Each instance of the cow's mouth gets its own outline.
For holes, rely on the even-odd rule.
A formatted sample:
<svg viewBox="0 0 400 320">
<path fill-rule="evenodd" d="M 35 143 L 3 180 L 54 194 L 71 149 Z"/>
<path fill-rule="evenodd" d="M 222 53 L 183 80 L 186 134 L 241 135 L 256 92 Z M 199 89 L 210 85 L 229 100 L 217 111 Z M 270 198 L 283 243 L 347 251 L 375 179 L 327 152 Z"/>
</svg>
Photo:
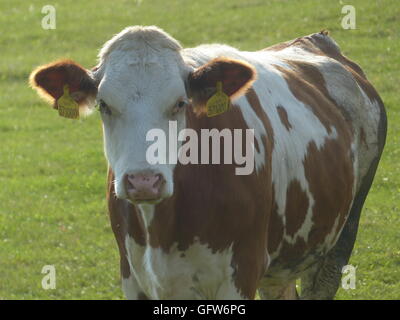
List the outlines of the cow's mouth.
<svg viewBox="0 0 400 320">
<path fill-rule="evenodd" d="M 162 197 L 161 199 L 161 197 L 157 199 L 144 199 L 132 200 L 129 198 L 127 198 L 128 201 L 135 205 L 155 205 L 161 202 L 164 198 Z"/>
</svg>

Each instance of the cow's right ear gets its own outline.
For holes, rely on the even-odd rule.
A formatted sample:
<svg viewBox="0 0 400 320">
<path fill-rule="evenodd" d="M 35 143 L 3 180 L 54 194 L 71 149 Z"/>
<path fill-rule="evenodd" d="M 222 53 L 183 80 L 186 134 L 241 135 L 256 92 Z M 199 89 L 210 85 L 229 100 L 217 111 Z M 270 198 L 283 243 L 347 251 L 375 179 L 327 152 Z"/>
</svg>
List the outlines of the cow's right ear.
<svg viewBox="0 0 400 320">
<path fill-rule="evenodd" d="M 54 105 L 52 106 L 57 109 L 57 101 L 63 94 L 64 85 L 68 85 L 69 89 L 70 95 L 79 105 L 80 109 L 80 113 L 86 113 L 88 110 L 94 103 L 97 93 L 97 86 L 89 71 L 84 68 L 73 61 L 69 60 L 60 60 L 37 68 L 30 74 L 30 84 L 39 94 L 42 97 Z"/>
</svg>

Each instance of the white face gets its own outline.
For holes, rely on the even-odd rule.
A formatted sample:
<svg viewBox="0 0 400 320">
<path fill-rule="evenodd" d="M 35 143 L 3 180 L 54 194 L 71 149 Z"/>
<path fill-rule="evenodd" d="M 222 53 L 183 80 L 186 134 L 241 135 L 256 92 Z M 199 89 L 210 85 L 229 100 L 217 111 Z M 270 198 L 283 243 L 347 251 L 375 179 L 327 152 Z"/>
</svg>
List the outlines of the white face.
<svg viewBox="0 0 400 320">
<path fill-rule="evenodd" d="M 141 55 L 131 51 L 115 51 L 111 53 L 102 67 L 97 99 L 100 106 L 103 122 L 105 151 L 106 157 L 115 175 L 115 191 L 118 198 L 127 198 L 126 177 L 131 174 L 135 175 L 145 172 L 150 172 L 161 175 L 165 181 L 161 198 L 171 196 L 173 192 L 173 172 L 175 165 L 171 164 L 150 164 L 146 158 L 146 150 L 154 142 L 146 140 L 146 135 L 149 130 L 157 128 L 163 130 L 168 138 L 169 121 L 176 121 L 178 132 L 185 127 L 185 111 L 188 99 L 185 88 L 184 80 L 185 76 L 179 61 L 178 53 L 165 49 L 164 52 L 151 53 L 147 52 L 144 60 Z"/>
</svg>

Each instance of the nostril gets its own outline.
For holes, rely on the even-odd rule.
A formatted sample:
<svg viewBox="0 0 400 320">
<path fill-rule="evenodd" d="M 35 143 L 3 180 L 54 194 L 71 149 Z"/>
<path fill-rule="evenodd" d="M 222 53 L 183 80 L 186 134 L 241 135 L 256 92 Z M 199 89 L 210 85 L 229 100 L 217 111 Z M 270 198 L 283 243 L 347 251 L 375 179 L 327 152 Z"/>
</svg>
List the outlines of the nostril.
<svg viewBox="0 0 400 320">
<path fill-rule="evenodd" d="M 128 189 L 135 189 L 135 175 L 131 174 L 127 174 L 129 175 L 126 175 L 126 185 Z"/>
<path fill-rule="evenodd" d="M 161 187 L 164 182 L 163 176 L 161 174 L 157 174 L 155 177 L 155 180 L 152 187 L 158 189 Z"/>
</svg>

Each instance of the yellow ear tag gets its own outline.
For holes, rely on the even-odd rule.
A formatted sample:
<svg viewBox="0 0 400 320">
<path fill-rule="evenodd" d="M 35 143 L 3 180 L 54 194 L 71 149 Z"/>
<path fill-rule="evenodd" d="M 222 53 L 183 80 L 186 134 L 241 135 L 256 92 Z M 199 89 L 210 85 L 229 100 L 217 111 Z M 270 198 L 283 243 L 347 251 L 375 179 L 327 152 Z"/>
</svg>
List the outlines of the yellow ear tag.
<svg viewBox="0 0 400 320">
<path fill-rule="evenodd" d="M 68 85 L 64 85 L 63 89 L 64 91 L 63 95 L 57 100 L 59 115 L 66 118 L 74 119 L 78 119 L 79 117 L 79 106 L 77 102 L 71 97 L 69 91 L 69 87 Z"/>
<path fill-rule="evenodd" d="M 230 107 L 230 100 L 228 96 L 222 90 L 222 82 L 218 80 L 217 85 L 217 92 L 211 97 L 209 99 L 206 104 L 207 114 L 208 117 L 212 117 L 223 113 L 227 111 Z"/>
</svg>

